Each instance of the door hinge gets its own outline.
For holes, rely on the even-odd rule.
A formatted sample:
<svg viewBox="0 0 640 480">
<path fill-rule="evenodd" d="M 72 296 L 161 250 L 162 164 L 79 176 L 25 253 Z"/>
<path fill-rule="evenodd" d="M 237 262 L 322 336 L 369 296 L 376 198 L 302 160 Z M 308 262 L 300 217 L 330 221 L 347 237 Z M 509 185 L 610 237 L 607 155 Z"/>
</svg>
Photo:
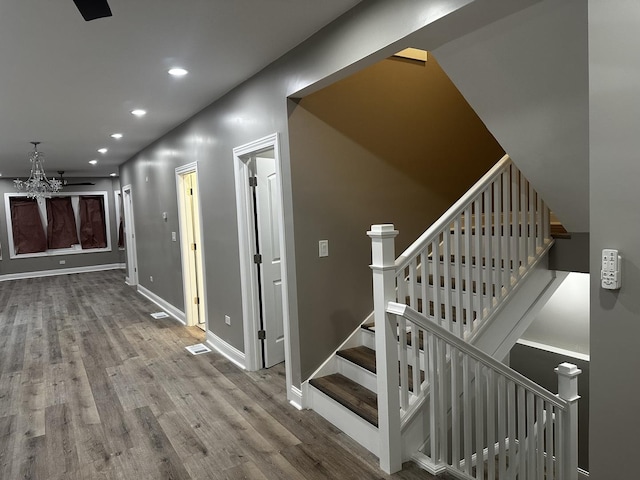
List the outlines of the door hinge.
<svg viewBox="0 0 640 480">
<path fill-rule="evenodd" d="M 255 254 L 254 257 L 254 263 L 259 264 L 263 263 L 262 262 L 262 258 L 261 254 Z"/>
<path fill-rule="evenodd" d="M 191 246 L 191 250 L 195 251 L 197 249 L 196 244 L 197 243 L 192 243 Z"/>
<path fill-rule="evenodd" d="M 252 187 L 257 187 L 257 176 L 253 176 L 249 177 L 249 186 Z"/>
<path fill-rule="evenodd" d="M 192 196 L 193 194 L 193 189 L 191 188 L 189 188 L 189 195 Z"/>
<path fill-rule="evenodd" d="M 195 296 L 197 297 L 194 297 L 194 304 L 198 305 L 200 304 L 200 300 L 199 297 Z"/>
<path fill-rule="evenodd" d="M 265 340 L 266 338 L 266 331 L 264 330 L 259 330 L 258 333 L 258 339 L 261 340 Z"/>
</svg>

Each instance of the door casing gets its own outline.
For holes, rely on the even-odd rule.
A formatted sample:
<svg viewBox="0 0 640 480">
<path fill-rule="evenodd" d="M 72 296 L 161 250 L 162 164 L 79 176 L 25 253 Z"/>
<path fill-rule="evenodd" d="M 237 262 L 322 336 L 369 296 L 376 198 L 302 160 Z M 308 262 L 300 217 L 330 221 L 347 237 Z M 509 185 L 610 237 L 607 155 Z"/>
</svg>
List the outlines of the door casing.
<svg viewBox="0 0 640 480">
<path fill-rule="evenodd" d="M 282 276 L 282 292 L 285 368 L 288 392 L 291 387 L 292 374 L 290 357 L 291 353 L 290 316 L 288 294 L 286 243 L 284 227 L 282 175 L 278 133 L 268 136 L 233 149 L 237 213 L 242 300 L 245 358 L 245 369 L 253 371 L 261 368 L 261 349 L 258 331 L 260 327 L 259 285 L 257 271 L 253 262 L 253 247 L 256 243 L 254 225 L 252 193 L 249 185 L 250 169 L 246 162 L 247 156 L 270 148 L 274 150 L 278 192 L 276 196 L 280 203 L 279 208 L 278 228 L 281 240 L 280 249 Z"/>
<path fill-rule="evenodd" d="M 130 184 L 122 187 L 124 207 L 125 248 L 127 263 L 127 274 L 126 283 L 131 286 L 136 286 L 138 283 L 136 240 L 135 235 L 135 227 L 133 207 L 132 196 L 132 187 Z"/>
</svg>

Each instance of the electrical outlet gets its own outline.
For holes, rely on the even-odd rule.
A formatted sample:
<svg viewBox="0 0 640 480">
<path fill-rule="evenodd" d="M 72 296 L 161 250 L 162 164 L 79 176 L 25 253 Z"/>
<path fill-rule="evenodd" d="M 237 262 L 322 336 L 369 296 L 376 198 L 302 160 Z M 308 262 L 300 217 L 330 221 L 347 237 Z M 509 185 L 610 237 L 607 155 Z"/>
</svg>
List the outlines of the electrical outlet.
<svg viewBox="0 0 640 480">
<path fill-rule="evenodd" d="M 177 236 L 176 232 L 171 232 L 171 237 L 173 242 L 176 242 L 177 240 Z"/>
<path fill-rule="evenodd" d="M 231 319 L 229 315 L 225 315 L 225 324 L 227 325 L 231 325 Z"/>
<path fill-rule="evenodd" d="M 148 277 L 150 278 L 150 282 L 153 282 L 154 281 L 153 276 Z"/>
<path fill-rule="evenodd" d="M 62 265 L 66 264 L 66 260 L 59 260 L 59 264 Z"/>
</svg>

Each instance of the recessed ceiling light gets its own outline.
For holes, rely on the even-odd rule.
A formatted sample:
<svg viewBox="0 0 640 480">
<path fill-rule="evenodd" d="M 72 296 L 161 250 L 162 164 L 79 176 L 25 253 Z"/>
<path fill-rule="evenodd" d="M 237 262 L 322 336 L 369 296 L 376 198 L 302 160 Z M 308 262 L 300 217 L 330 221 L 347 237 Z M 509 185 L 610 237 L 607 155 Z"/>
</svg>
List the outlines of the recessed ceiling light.
<svg viewBox="0 0 640 480">
<path fill-rule="evenodd" d="M 123 134 L 121 133 L 113 133 L 115 134 L 111 134 L 111 137 L 115 139 L 119 139 L 123 138 Z"/>
<path fill-rule="evenodd" d="M 114 172 L 109 175 L 112 177 L 116 177 L 117 175 L 118 174 Z"/>
<path fill-rule="evenodd" d="M 99 162 L 98 161 L 97 159 L 92 159 L 94 160 L 90 160 L 89 163 L 93 165 L 95 165 Z"/>
<path fill-rule="evenodd" d="M 138 117 L 142 117 L 142 116 L 146 115 L 147 112 L 145 110 L 141 109 L 134 109 L 136 110 L 132 110 L 131 113 L 132 114 Z"/>
<path fill-rule="evenodd" d="M 108 150 L 108 149 L 103 147 L 103 148 L 98 149 L 97 151 L 102 154 L 106 154 Z"/>
<path fill-rule="evenodd" d="M 169 69 L 168 72 L 169 74 L 175 77 L 180 77 L 184 76 L 189 73 L 188 72 L 187 70 L 182 68 L 176 67 Z"/>
</svg>

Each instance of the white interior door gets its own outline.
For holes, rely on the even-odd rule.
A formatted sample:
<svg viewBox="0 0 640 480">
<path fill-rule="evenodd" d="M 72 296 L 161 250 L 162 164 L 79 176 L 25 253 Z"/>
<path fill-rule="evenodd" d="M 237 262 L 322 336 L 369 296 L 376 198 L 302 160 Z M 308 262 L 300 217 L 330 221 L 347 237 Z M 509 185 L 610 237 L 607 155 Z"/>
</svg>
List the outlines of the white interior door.
<svg viewBox="0 0 640 480">
<path fill-rule="evenodd" d="M 264 367 L 268 368 L 285 360 L 284 342 L 282 280 L 280 251 L 280 232 L 278 222 L 280 217 L 275 159 L 273 148 L 255 155 L 253 169 L 257 180 L 255 188 L 255 194 L 258 250 L 262 258 L 259 265 L 260 279 L 262 328 L 265 332 L 263 343 Z"/>
<path fill-rule="evenodd" d="M 194 312 L 193 324 L 206 331 L 204 307 L 204 299 L 202 265 L 200 251 L 202 247 L 199 241 L 200 237 L 198 184 L 195 172 L 191 172 L 184 176 L 189 189 L 187 197 L 188 225 L 189 234 L 191 245 L 189 252 L 189 267 L 192 285 L 192 290 L 194 298 Z"/>
<path fill-rule="evenodd" d="M 206 332 L 206 303 L 204 283 L 203 251 L 201 239 L 200 212 L 197 169 L 195 164 L 191 164 L 176 168 L 176 175 L 178 199 L 180 232 L 181 251 L 186 324 L 190 326 L 197 326 Z"/>
<path fill-rule="evenodd" d="M 130 285 L 138 285 L 137 256 L 133 209 L 131 185 L 123 187 L 124 219 L 125 247 L 127 262 L 127 283 Z"/>
</svg>

